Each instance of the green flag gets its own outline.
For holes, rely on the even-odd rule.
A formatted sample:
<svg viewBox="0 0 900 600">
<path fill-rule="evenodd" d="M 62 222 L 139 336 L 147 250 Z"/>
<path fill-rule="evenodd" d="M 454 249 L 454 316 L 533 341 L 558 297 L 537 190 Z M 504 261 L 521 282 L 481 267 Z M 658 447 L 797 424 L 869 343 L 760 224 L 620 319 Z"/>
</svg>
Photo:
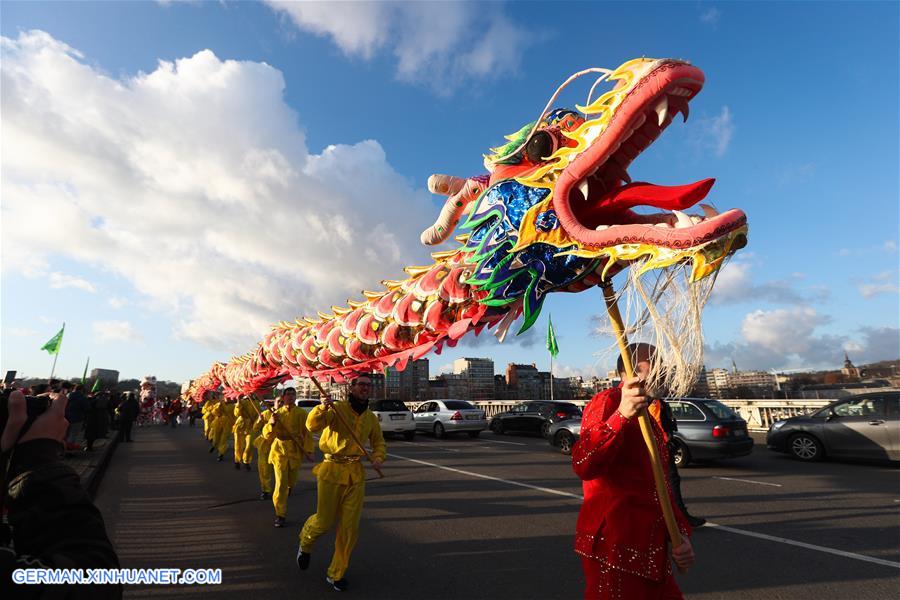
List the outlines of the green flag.
<svg viewBox="0 0 900 600">
<path fill-rule="evenodd" d="M 60 349 L 63 336 L 64 332 L 65 325 L 63 325 L 59 332 L 55 335 L 47 342 L 41 348 L 41 350 L 46 350 L 50 354 L 58 354 Z"/>
<path fill-rule="evenodd" d="M 558 357 L 559 349 L 552 323 L 552 316 L 549 320 L 548 330 L 547 335 L 546 346 L 552 357 L 554 358 Z"/>
<path fill-rule="evenodd" d="M 92 387 L 91 392 L 91 393 L 95 393 L 99 391 L 101 386 L 100 385 L 100 381 L 99 376 L 95 381 Z"/>
</svg>

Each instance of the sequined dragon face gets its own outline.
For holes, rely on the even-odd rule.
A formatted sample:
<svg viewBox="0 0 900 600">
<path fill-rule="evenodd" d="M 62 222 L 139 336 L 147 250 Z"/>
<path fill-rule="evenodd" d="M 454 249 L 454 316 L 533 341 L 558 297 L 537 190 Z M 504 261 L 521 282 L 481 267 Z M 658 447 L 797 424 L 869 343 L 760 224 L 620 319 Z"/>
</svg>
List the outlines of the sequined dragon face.
<svg viewBox="0 0 900 600">
<path fill-rule="evenodd" d="M 484 160 L 491 174 L 489 185 L 477 200 L 460 228 L 469 232 L 463 246 L 476 266 L 468 282 L 487 294 L 479 302 L 498 307 L 521 301 L 525 330 L 536 320 L 545 294 L 552 291 L 579 291 L 596 284 L 635 261 L 642 271 L 687 264 L 691 280 L 696 281 L 716 271 L 725 257 L 746 244 L 746 214 L 736 209 L 720 213 L 704 203 L 694 215 L 684 212 L 701 202 L 713 187 L 713 178 L 682 186 L 663 186 L 631 181 L 627 169 L 636 158 L 658 138 L 680 112 L 687 121 L 689 103 L 703 87 L 704 75 L 698 68 L 679 60 L 636 59 L 625 63 L 608 76 L 617 82 L 615 88 L 575 111 L 560 108 L 547 113 L 536 123 L 528 124 Z"/>
</svg>

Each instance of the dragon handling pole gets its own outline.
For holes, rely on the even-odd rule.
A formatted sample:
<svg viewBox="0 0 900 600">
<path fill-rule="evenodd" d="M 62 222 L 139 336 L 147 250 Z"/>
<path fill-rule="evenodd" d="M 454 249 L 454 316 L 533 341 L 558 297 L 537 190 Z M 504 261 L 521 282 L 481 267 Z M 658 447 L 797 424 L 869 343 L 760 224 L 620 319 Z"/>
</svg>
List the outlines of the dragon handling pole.
<svg viewBox="0 0 900 600">
<path fill-rule="evenodd" d="M 638 420 L 643 438 L 647 447 L 653 472 L 657 494 L 662 510 L 667 529 L 674 548 L 682 545 L 682 539 L 676 523 L 673 509 L 667 488 L 660 456 L 658 452 L 651 426 L 650 417 L 646 408 L 642 408 L 638 414 Z M 628 343 L 623 322 L 617 303 L 611 281 L 602 286 L 605 301 L 609 317 L 620 349 L 626 377 L 634 377 L 634 370 L 630 354 L 628 350 Z"/>
</svg>

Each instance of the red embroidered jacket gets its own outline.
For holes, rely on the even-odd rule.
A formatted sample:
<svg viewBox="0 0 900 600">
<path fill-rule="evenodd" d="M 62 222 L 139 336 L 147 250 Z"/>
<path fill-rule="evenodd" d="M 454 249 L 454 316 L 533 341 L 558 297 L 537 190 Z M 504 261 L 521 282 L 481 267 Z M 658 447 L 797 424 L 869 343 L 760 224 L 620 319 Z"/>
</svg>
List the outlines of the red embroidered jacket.
<svg viewBox="0 0 900 600">
<path fill-rule="evenodd" d="M 577 523 L 575 543 L 576 553 L 622 571 L 660 582 L 672 571 L 668 553 L 668 535 L 656 491 L 648 452 L 636 417 L 627 421 L 617 410 L 621 397 L 621 388 L 614 388 L 597 394 L 586 407 L 582 419 L 580 438 L 573 448 L 572 456 L 574 472 L 583 480 L 584 499 Z M 651 418 L 652 427 L 662 461 L 664 474 L 668 472 L 668 454 L 663 433 L 656 420 Z M 690 535 L 691 529 L 675 503 L 666 475 L 668 493 L 672 501 L 679 529 L 683 535 Z"/>
</svg>

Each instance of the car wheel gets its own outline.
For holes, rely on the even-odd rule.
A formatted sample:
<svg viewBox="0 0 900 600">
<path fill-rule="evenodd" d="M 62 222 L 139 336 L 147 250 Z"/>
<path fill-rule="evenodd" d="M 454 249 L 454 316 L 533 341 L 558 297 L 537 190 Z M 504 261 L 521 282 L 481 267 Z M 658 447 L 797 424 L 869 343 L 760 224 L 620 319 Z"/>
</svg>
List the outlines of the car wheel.
<svg viewBox="0 0 900 600">
<path fill-rule="evenodd" d="M 790 453 L 796 458 L 805 461 L 811 462 L 820 460 L 824 454 L 824 450 L 820 442 L 814 437 L 805 433 L 801 433 L 793 436 L 790 440 L 788 446 Z"/>
<path fill-rule="evenodd" d="M 480 431 L 470 431 L 468 432 L 467 432 L 469 437 L 473 438 L 477 438 L 480 434 Z"/>
<path fill-rule="evenodd" d="M 403 436 L 405 440 L 410 441 L 414 439 L 415 437 L 416 432 L 414 430 L 403 432 Z"/>
<path fill-rule="evenodd" d="M 433 431 L 436 438 L 441 439 L 445 437 L 445 429 L 443 425 L 439 422 L 434 424 Z"/>
<path fill-rule="evenodd" d="M 555 437 L 555 444 L 560 450 L 560 452 L 566 455 L 570 455 L 575 441 L 574 437 L 568 430 L 560 430 Z"/>
<path fill-rule="evenodd" d="M 541 425 L 540 432 L 543 438 L 549 438 L 550 422 L 548 421 L 544 421 Z"/>
<path fill-rule="evenodd" d="M 674 438 L 671 450 L 676 467 L 680 468 L 688 465 L 691 460 L 690 453 L 686 445 L 682 442 Z"/>
<path fill-rule="evenodd" d="M 492 419 L 490 427 L 492 432 L 499 435 L 504 435 L 504 426 L 502 420 L 496 419 Z"/>
</svg>

